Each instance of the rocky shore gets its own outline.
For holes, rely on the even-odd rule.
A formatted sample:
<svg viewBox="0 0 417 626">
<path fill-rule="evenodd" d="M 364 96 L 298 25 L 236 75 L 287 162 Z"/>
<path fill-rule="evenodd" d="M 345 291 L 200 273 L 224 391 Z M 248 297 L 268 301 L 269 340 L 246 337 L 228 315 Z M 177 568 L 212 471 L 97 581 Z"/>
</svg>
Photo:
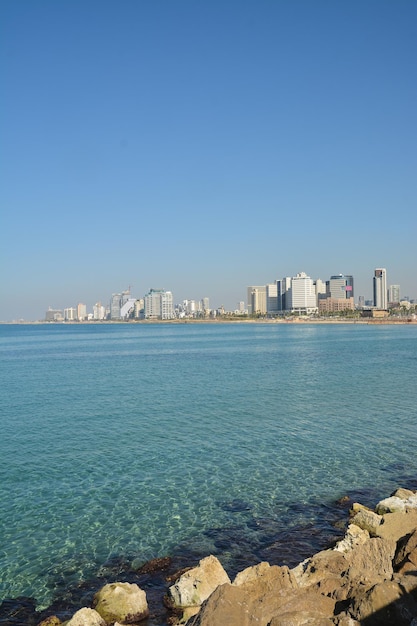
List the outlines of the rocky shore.
<svg viewBox="0 0 417 626">
<path fill-rule="evenodd" d="M 137 583 L 126 579 L 107 583 L 97 590 L 90 602 L 79 602 L 82 607 L 66 620 L 51 612 L 37 621 L 27 619 L 24 612 L 10 612 L 9 621 L 0 618 L 0 624 L 35 624 L 41 626 L 113 626 L 131 625 L 148 626 L 154 623 L 155 593 L 162 593 L 155 580 L 164 581 L 165 624 L 194 626 L 329 626 L 333 624 L 340 626 L 374 625 L 417 626 L 417 491 L 402 488 L 377 504 L 373 510 L 358 503 L 351 503 L 345 533 L 333 547 L 322 550 L 293 567 L 286 565 L 271 565 L 265 561 L 241 571 L 231 579 L 217 557 L 212 555 L 201 559 L 196 566 L 173 573 L 171 560 L 167 557 L 149 562 L 135 573 Z"/>
</svg>

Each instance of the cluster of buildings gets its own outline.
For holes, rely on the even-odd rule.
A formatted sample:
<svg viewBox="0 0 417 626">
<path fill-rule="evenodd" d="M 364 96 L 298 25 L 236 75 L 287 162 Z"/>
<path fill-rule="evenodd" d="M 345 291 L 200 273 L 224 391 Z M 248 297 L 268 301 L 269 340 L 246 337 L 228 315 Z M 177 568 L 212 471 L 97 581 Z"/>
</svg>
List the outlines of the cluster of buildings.
<svg viewBox="0 0 417 626">
<path fill-rule="evenodd" d="M 50 308 L 46 311 L 45 320 L 57 322 L 68 321 L 102 321 L 106 320 L 123 321 L 130 319 L 166 320 L 189 317 L 204 317 L 215 316 L 223 311 L 209 310 L 209 298 L 205 297 L 198 301 L 192 300 L 185 300 L 180 304 L 174 304 L 172 292 L 164 289 L 151 289 L 142 299 L 131 296 L 130 288 L 120 293 L 112 294 L 109 304 L 105 305 L 98 301 L 94 306 L 92 312 L 88 312 L 85 304 L 80 303 L 75 307 L 71 307 L 61 310 Z"/>
<path fill-rule="evenodd" d="M 392 285 L 387 288 L 387 274 L 385 268 L 378 268 L 374 270 L 373 283 L 373 301 L 365 301 L 364 296 L 359 296 L 357 305 L 355 304 L 354 283 L 353 276 L 340 274 L 331 276 L 326 282 L 319 279 L 314 280 L 304 272 L 299 273 L 293 277 L 286 277 L 269 284 L 258 286 L 248 286 L 247 291 L 248 314 L 277 315 L 288 313 L 302 315 L 337 313 L 344 311 L 352 311 L 358 308 L 364 309 L 366 308 L 383 311 L 400 305 L 400 285 Z"/>
<path fill-rule="evenodd" d="M 269 284 L 258 286 L 251 285 L 247 289 L 247 302 L 239 302 L 238 307 L 232 314 L 239 315 L 283 315 L 287 314 L 304 315 L 322 315 L 353 311 L 358 308 L 371 311 L 375 314 L 409 303 L 408 299 L 400 300 L 400 285 L 387 285 L 387 273 L 385 268 L 378 268 L 374 270 L 373 283 L 373 301 L 366 301 L 361 295 L 355 305 L 354 282 L 353 276 L 341 274 L 330 276 L 329 280 L 313 279 L 303 272 L 291 277 L 286 277 Z M 106 320 L 123 321 L 130 319 L 165 320 L 188 318 L 206 318 L 224 315 L 223 307 L 212 311 L 209 306 L 209 298 L 205 297 L 200 300 L 185 300 L 180 304 L 174 304 L 172 292 L 164 289 L 152 289 L 142 298 L 133 297 L 129 289 L 125 291 L 113 294 L 107 306 L 98 301 L 93 307 L 93 312 L 88 312 L 85 304 L 80 303 L 76 306 L 60 310 L 49 308 L 45 317 L 46 321 L 102 321 Z"/>
</svg>

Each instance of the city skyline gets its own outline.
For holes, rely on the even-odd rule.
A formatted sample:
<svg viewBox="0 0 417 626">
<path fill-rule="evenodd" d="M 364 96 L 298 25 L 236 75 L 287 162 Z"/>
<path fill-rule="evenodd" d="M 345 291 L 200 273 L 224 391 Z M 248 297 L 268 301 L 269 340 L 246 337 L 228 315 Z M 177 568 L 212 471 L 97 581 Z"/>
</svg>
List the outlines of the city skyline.
<svg viewBox="0 0 417 626">
<path fill-rule="evenodd" d="M 233 310 L 245 297 L 247 285 L 267 283 L 302 271 L 325 281 L 332 274 L 345 273 L 355 276 L 355 294 L 372 300 L 374 268 L 387 268 L 387 285 L 401 285 L 401 294 L 417 298 L 417 153 L 417 87 L 415 77 L 417 3 L 382 0 L 327 2 L 213 1 L 209 3 L 134 2 L 115 3 L 111 0 L 63 3 L 4 0 L 0 7 L 1 62 L 0 73 L 5 96 L 0 104 L 1 167 L 0 266 L 1 284 L 0 321 L 41 319 L 48 306 L 63 308 L 73 303 L 103 301 L 130 284 L 135 295 L 160 287 L 172 291 L 177 301 L 207 295 L 214 306 Z"/>
<path fill-rule="evenodd" d="M 263 292 L 263 296 L 259 292 L 259 297 L 264 299 L 265 311 L 273 313 L 277 310 L 288 311 L 297 309 L 300 303 L 284 306 L 284 299 L 279 306 L 277 296 L 293 286 L 298 279 L 309 279 L 312 288 L 314 282 L 315 303 L 309 303 L 311 307 L 320 309 L 318 299 L 320 293 L 322 298 L 328 297 L 346 300 L 346 307 L 339 301 L 338 310 L 360 308 L 364 307 L 387 308 L 397 302 L 406 301 L 417 302 L 417 297 L 409 294 L 403 294 L 400 284 L 387 284 L 387 272 L 385 268 L 376 268 L 373 273 L 372 280 L 373 298 L 367 298 L 362 294 L 356 292 L 355 277 L 351 275 L 337 274 L 330 274 L 326 277 L 312 277 L 304 272 L 278 279 L 271 283 L 255 286 L 246 286 L 244 299 L 237 301 L 233 307 L 227 308 L 222 304 L 214 304 L 209 307 L 210 298 L 206 296 L 193 296 L 183 299 L 177 299 L 172 291 L 158 288 L 151 288 L 145 293 L 133 293 L 130 286 L 125 290 L 113 293 L 104 300 L 94 300 L 94 304 L 88 305 L 84 302 L 79 301 L 59 307 L 49 306 L 44 316 L 31 321 L 54 321 L 54 313 L 65 319 L 94 319 L 98 320 L 109 319 L 126 319 L 131 316 L 139 317 L 137 308 L 134 303 L 142 302 L 142 308 L 146 298 L 154 292 L 163 292 L 169 294 L 172 307 L 178 309 L 185 305 L 193 304 L 196 312 L 204 310 L 213 311 L 222 310 L 229 313 L 253 313 L 253 290 Z M 277 304 L 266 304 L 272 300 L 277 300 Z M 66 318 L 66 311 L 70 312 L 70 318 Z M 381 276 L 385 277 L 381 284 Z M 264 309 L 260 306 L 255 309 Z"/>
<path fill-rule="evenodd" d="M 39 316 L 32 317 L 23 315 L 7 319 L 0 318 L 0 322 L 6 322 L 23 320 L 28 321 L 37 321 L 45 319 L 45 310 L 50 309 L 63 311 L 68 308 L 77 308 L 81 303 L 91 313 L 94 307 L 98 304 L 110 310 L 113 295 L 128 293 L 134 298 L 140 299 L 156 287 L 150 287 L 138 292 L 129 284 L 125 290 L 121 288 L 101 298 L 95 298 L 90 292 L 87 297 L 81 298 L 76 295 L 71 301 L 64 295 L 58 304 L 54 302 L 46 304 L 41 302 Z M 244 301 L 246 307 L 248 303 L 248 284 L 240 288 L 240 297 L 229 307 L 211 295 L 190 293 L 190 289 L 182 288 L 181 293 L 186 293 L 187 297 L 178 297 L 174 290 L 167 288 L 174 296 L 174 304 L 178 305 L 187 300 L 199 302 L 207 297 L 213 305 L 213 309 L 219 309 L 223 306 L 226 311 L 234 311 L 238 310 L 240 302 Z M 357 285 L 358 283 L 355 276 L 355 292 L 354 301 L 357 306 L 361 297 L 368 302 L 375 301 L 375 279 L 377 272 L 381 272 L 381 269 L 375 268 L 369 274 L 367 292 L 360 292 Z M 390 302 L 388 292 L 399 293 L 401 299 L 417 300 L 417 292 L 406 292 L 403 288 L 401 282 L 394 283 L 389 280 L 389 270 L 384 269 L 385 279 L 386 303 Z M 307 272 L 308 276 L 315 281 L 319 280 L 324 282 L 339 275 L 332 272 L 321 276 L 313 276 Z M 282 277 L 257 283 L 265 286 L 277 280 L 281 280 L 286 277 Z M 289 273 L 288 278 L 295 278 L 297 273 Z M 27 309 L 31 306 L 29 302 Z M 231 301 L 230 297 L 226 300 Z"/>
</svg>

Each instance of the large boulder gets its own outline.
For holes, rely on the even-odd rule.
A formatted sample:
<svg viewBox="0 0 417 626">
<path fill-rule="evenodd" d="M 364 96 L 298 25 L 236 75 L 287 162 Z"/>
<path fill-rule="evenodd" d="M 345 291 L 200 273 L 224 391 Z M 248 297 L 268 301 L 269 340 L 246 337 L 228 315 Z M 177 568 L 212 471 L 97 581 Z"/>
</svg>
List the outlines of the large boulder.
<svg viewBox="0 0 417 626">
<path fill-rule="evenodd" d="M 346 601 L 360 589 L 368 589 L 377 583 L 392 579 L 393 573 L 392 561 L 395 553 L 396 543 L 392 540 L 385 540 L 380 537 L 370 538 L 369 532 L 351 524 L 344 538 L 333 550 L 327 550 L 320 552 L 296 566 L 292 572 L 300 588 L 313 588 L 323 595 L 338 601 Z"/>
<path fill-rule="evenodd" d="M 379 502 L 376 507 L 376 513 L 381 515 L 387 513 L 392 513 L 396 512 L 399 513 L 405 513 L 406 509 L 406 504 L 404 500 L 396 496 L 391 496 L 384 499 Z"/>
<path fill-rule="evenodd" d="M 417 614 L 417 604 L 413 598 L 409 593 L 404 593 L 403 585 L 396 581 L 386 581 L 377 584 L 366 591 L 360 591 L 353 599 L 349 611 L 353 618 L 368 626 L 409 626 L 412 620 Z"/>
<path fill-rule="evenodd" d="M 407 499 L 411 498 L 416 495 L 416 491 L 411 490 L 403 488 L 398 488 L 392 495 L 400 498 L 404 500 L 409 500 Z"/>
<path fill-rule="evenodd" d="M 348 578 L 356 584 L 360 584 L 369 587 L 377 583 L 392 579 L 393 573 L 393 567 L 392 562 L 395 554 L 396 544 L 393 540 L 385 540 L 379 537 L 371 538 L 363 544 L 356 547 L 353 551 L 349 553 L 348 560 L 349 565 L 347 573 Z"/>
<path fill-rule="evenodd" d="M 66 626 L 106 626 L 106 622 L 98 612 L 93 609 L 89 608 L 83 608 L 78 610 L 68 622 L 66 622 Z"/>
<path fill-rule="evenodd" d="M 401 571 L 405 569 L 409 571 L 417 571 L 417 529 L 410 534 L 404 537 L 398 544 L 393 564 L 396 571 Z"/>
<path fill-rule="evenodd" d="M 335 599 L 323 595 L 314 587 L 309 589 L 298 589 L 288 594 L 287 598 L 278 608 L 269 626 L 280 626 L 284 624 L 299 626 L 306 624 L 311 624 L 315 626 L 326 626 L 332 624 L 336 605 Z"/>
<path fill-rule="evenodd" d="M 373 512 L 362 509 L 352 518 L 351 523 L 355 525 L 364 530 L 367 530 L 371 536 L 376 536 L 378 532 L 380 526 L 383 521 L 383 517 Z"/>
<path fill-rule="evenodd" d="M 260 580 L 265 581 L 272 579 L 276 588 L 289 588 L 297 586 L 296 580 L 290 570 L 286 567 L 272 566 L 267 562 L 262 562 L 254 566 L 249 567 L 237 574 L 232 585 L 239 586 L 252 583 L 258 584 Z"/>
<path fill-rule="evenodd" d="M 274 616 L 278 613 L 281 606 L 289 602 L 293 592 L 298 591 L 296 581 L 287 567 L 271 566 L 265 562 L 257 566 L 246 570 L 237 576 L 233 584 L 226 584 L 217 588 L 202 606 L 198 615 L 189 622 L 190 626 L 213 626 L 214 624 L 232 626 L 253 626 L 253 624 L 268 624 Z"/>
<path fill-rule="evenodd" d="M 206 600 L 219 585 L 232 582 L 218 559 L 211 555 L 201 560 L 198 566 L 187 571 L 168 589 L 168 599 L 170 604 L 174 607 L 180 609 L 199 606 Z"/>
<path fill-rule="evenodd" d="M 389 498 L 384 499 L 378 503 L 375 509 L 377 513 L 382 514 L 387 513 L 402 512 L 402 513 L 411 511 L 417 509 L 417 493 L 413 491 L 401 488 L 394 492 Z"/>
<path fill-rule="evenodd" d="M 233 585 L 224 585 L 218 588 L 203 605 L 198 615 L 190 622 L 188 626 L 211 626 L 215 625 L 244 626 L 275 624 L 275 626 L 283 624 L 315 624 L 322 626 L 330 626 L 335 611 L 336 601 L 323 595 L 315 589 L 301 589 L 292 587 L 279 589 L 274 585 L 273 578 L 269 578 L 269 583 L 265 584 L 265 580 L 237 586 Z"/>
<path fill-rule="evenodd" d="M 369 540 L 370 536 L 368 530 L 365 530 L 355 524 L 350 524 L 347 529 L 344 538 L 338 542 L 334 549 L 334 550 L 345 554 L 351 551 L 359 545 L 364 543 Z"/>
<path fill-rule="evenodd" d="M 131 624 L 135 624 L 148 617 L 149 611 L 145 592 L 140 589 L 138 585 L 124 582 L 116 582 L 104 586 L 100 591 L 95 594 L 93 601 L 93 607 L 102 617 L 108 625 L 118 622 L 124 625 Z"/>
<path fill-rule="evenodd" d="M 398 541 L 405 536 L 413 532 L 417 527 L 417 509 L 406 512 L 400 512 L 388 513 L 383 515 L 383 522 L 379 527 L 376 535 L 386 539 L 391 539 L 395 541 Z"/>
<path fill-rule="evenodd" d="M 297 612 L 287 613 L 274 617 L 268 626 L 334 626 L 334 622 L 332 618 L 322 617 L 315 613 L 311 613 L 307 611 L 295 611 Z"/>
<path fill-rule="evenodd" d="M 319 584 L 328 579 L 336 580 L 338 585 L 341 579 L 348 567 L 348 562 L 343 554 L 335 550 L 326 550 L 318 553 L 307 559 L 291 570 L 297 582 L 300 587 L 306 587 Z"/>
</svg>

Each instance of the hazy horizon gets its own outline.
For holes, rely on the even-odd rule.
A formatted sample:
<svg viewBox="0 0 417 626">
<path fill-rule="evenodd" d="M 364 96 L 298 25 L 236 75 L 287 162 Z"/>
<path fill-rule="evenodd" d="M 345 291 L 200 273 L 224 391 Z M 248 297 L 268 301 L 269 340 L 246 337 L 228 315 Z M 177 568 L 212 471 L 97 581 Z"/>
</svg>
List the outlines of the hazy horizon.
<svg viewBox="0 0 417 626">
<path fill-rule="evenodd" d="M 64 2 L 3 1 L 0 6 L 0 70 L 4 96 L 0 104 L 1 172 L 0 262 L 2 281 L 0 320 L 42 319 L 48 307 L 65 308 L 83 301 L 90 309 L 96 300 L 108 304 L 111 294 L 131 287 L 133 296 L 142 297 L 151 287 L 172 290 L 175 300 L 210 298 L 210 306 L 234 310 L 250 285 L 263 284 L 304 271 L 315 280 L 339 273 L 354 275 L 356 295 L 371 299 L 374 268 L 387 268 L 387 285 L 400 284 L 402 296 L 417 297 L 417 213 L 416 208 L 417 82 L 415 78 L 417 3 L 409 1 L 365 0 L 272 2 L 268 0 L 195 3 L 190 0 L 150 2 L 96 0 Z"/>
</svg>

